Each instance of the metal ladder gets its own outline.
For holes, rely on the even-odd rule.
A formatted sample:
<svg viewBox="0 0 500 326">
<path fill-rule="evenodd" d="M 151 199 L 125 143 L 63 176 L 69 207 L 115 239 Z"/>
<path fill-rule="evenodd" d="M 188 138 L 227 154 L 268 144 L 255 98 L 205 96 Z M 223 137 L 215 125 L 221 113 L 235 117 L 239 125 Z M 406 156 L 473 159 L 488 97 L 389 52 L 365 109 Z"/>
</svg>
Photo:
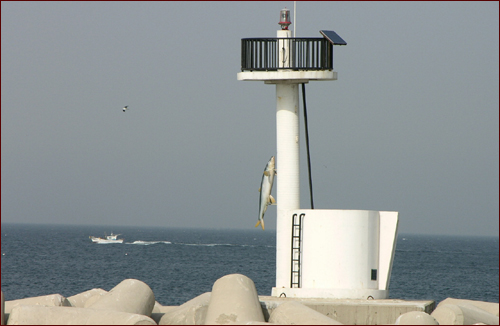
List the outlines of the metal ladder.
<svg viewBox="0 0 500 326">
<path fill-rule="evenodd" d="M 301 288 L 301 247 L 302 241 L 301 237 L 302 233 L 302 221 L 305 214 L 301 214 L 298 217 L 298 214 L 293 214 L 292 219 L 292 226 L 291 249 L 291 277 L 290 288 Z"/>
</svg>

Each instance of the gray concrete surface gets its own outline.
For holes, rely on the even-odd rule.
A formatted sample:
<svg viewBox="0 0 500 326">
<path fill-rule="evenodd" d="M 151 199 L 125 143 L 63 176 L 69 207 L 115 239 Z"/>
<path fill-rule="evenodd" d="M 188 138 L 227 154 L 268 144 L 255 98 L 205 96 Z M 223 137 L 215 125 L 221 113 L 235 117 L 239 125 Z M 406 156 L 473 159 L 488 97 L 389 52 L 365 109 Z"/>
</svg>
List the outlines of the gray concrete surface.
<svg viewBox="0 0 500 326">
<path fill-rule="evenodd" d="M 271 323 L 283 325 L 341 325 L 341 323 L 298 302 L 294 301 L 289 301 L 281 304 L 273 310 L 268 321 Z"/>
<path fill-rule="evenodd" d="M 259 299 L 261 303 L 266 321 L 272 313 L 281 303 L 291 301 L 296 301 L 329 317 L 343 324 L 358 325 L 394 324 L 397 318 L 403 314 L 412 311 L 421 311 L 430 314 L 434 309 L 435 305 L 435 301 L 410 301 L 390 299 L 370 300 L 338 299 L 284 298 L 280 298 L 269 296 L 260 296 Z"/>
</svg>

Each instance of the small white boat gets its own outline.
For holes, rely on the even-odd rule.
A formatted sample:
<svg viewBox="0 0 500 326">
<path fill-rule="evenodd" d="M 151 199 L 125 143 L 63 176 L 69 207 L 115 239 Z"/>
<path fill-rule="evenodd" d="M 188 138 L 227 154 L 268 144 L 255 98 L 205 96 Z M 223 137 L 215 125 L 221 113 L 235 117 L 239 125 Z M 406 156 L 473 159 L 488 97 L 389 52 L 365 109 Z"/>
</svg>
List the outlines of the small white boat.
<svg viewBox="0 0 500 326">
<path fill-rule="evenodd" d="M 116 234 L 111 233 L 111 235 L 105 235 L 105 238 L 90 236 L 89 237 L 92 241 L 93 242 L 101 244 L 121 243 L 123 243 L 124 239 L 117 239 L 117 236 L 121 235 L 119 234 L 114 235 Z"/>
</svg>

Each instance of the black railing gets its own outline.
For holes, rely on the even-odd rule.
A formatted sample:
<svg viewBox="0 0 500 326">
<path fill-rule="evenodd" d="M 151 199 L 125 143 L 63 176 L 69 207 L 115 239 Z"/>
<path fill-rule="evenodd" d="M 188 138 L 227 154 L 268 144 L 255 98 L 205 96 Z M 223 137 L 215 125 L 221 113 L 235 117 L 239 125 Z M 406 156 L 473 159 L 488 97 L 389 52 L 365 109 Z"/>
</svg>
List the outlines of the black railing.
<svg viewBox="0 0 500 326">
<path fill-rule="evenodd" d="M 241 40 L 241 71 L 275 71 L 279 69 L 304 70 L 333 70 L 333 46 L 326 38 L 246 38 Z M 280 56 L 280 51 L 286 54 Z"/>
</svg>

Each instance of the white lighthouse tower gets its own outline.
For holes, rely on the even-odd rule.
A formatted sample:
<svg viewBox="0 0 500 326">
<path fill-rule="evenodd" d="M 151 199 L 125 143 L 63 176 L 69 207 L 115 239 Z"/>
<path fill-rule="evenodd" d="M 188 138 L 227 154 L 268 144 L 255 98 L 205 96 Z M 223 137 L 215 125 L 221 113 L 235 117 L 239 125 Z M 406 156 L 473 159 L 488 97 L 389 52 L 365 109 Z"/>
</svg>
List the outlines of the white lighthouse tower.
<svg viewBox="0 0 500 326">
<path fill-rule="evenodd" d="M 312 80 L 337 80 L 337 74 L 333 69 L 333 45 L 346 45 L 345 41 L 333 31 L 320 31 L 322 38 L 294 38 L 288 28 L 291 23 L 289 9 L 283 9 L 280 13 L 280 26 L 276 38 L 242 38 L 241 71 L 237 75 L 237 80 L 258 81 L 276 85 L 276 123 L 277 127 L 276 180 L 277 223 L 276 250 L 276 285 L 272 290 L 272 296 L 308 298 L 318 298 L 381 299 L 388 298 L 388 289 L 397 237 L 398 212 L 357 210 L 321 209 L 300 209 L 299 158 L 299 98 L 298 85 L 307 83 Z"/>
</svg>

